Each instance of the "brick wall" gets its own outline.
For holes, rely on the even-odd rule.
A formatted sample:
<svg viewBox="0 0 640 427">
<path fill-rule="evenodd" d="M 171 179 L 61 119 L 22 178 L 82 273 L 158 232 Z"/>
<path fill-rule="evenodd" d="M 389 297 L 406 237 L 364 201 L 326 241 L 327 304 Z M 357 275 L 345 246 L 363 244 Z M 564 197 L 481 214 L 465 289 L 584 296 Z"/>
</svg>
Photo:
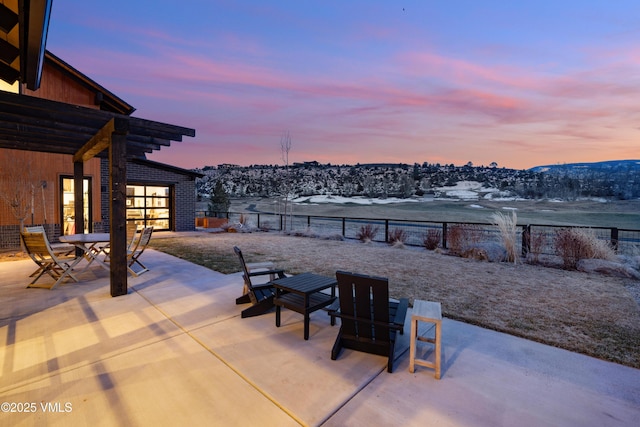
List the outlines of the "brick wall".
<svg viewBox="0 0 640 427">
<path fill-rule="evenodd" d="M 172 208 L 173 223 L 170 227 L 174 231 L 195 231 L 195 205 L 196 201 L 195 178 L 191 175 L 178 172 L 147 164 L 141 164 L 129 161 L 127 165 L 127 180 L 130 184 L 171 186 L 173 195 Z M 108 177 L 108 160 L 103 159 L 101 164 L 102 174 L 102 226 L 106 232 L 109 228 Z"/>
<path fill-rule="evenodd" d="M 8 249 L 15 250 L 20 247 L 19 225 L 6 225 L 4 226 L 0 226 L 0 249 Z M 52 243 L 56 243 L 60 241 L 58 239 L 61 233 L 60 224 L 33 224 L 29 221 L 25 222 L 25 226 L 40 225 L 44 226 L 48 240 Z"/>
<path fill-rule="evenodd" d="M 137 184 L 171 186 L 172 188 L 173 199 L 171 203 L 173 222 L 170 227 L 174 231 L 195 231 L 195 208 L 196 200 L 195 179 L 192 175 L 175 171 L 170 167 L 166 169 L 152 165 L 135 163 L 130 161 L 127 165 L 127 176 L 128 182 Z M 109 178 L 108 159 L 101 159 L 100 169 L 101 181 L 100 186 L 101 208 L 100 221 L 93 221 L 93 232 L 109 232 L 109 207 L 108 184 Z M 0 229 L 0 249 L 15 249 L 20 247 L 18 225 L 2 225 Z M 45 226 L 50 242 L 57 242 L 61 232 L 59 224 L 46 224 Z M 29 221 L 25 225 L 32 225 Z"/>
</svg>

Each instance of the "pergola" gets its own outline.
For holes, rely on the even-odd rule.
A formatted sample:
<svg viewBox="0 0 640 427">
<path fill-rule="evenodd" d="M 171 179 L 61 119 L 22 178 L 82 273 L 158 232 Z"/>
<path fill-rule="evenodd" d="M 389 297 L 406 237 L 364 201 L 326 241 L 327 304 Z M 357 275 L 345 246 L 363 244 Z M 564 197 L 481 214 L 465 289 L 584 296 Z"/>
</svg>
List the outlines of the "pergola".
<svg viewBox="0 0 640 427">
<path fill-rule="evenodd" d="M 195 130 L 163 123 L 26 96 L 0 91 L 0 148 L 67 154 L 72 155 L 74 165 L 76 230 L 84 229 L 82 186 L 84 162 L 94 157 L 103 157 L 109 159 L 109 196 L 111 265 L 111 296 L 127 294 L 126 243 L 126 165 L 128 157 L 143 158 L 145 154 L 169 145 L 173 141 L 181 141 L 183 136 L 195 136 Z"/>
<path fill-rule="evenodd" d="M 110 270 L 111 296 L 127 295 L 126 206 L 126 166 L 128 158 L 145 158 L 146 154 L 170 145 L 171 141 L 181 141 L 183 136 L 195 137 L 195 130 L 188 128 L 23 95 L 0 91 L 0 148 L 66 154 L 71 155 L 74 166 L 75 210 L 76 230 L 84 230 L 82 187 L 84 162 L 94 157 L 109 158 L 109 178 Z M 20 0 L 0 5 L 0 36 L 4 33 L 4 40 L 0 38 L 0 79 L 12 83 L 17 81 L 36 91 L 39 86 L 51 5 L 51 0 Z"/>
</svg>

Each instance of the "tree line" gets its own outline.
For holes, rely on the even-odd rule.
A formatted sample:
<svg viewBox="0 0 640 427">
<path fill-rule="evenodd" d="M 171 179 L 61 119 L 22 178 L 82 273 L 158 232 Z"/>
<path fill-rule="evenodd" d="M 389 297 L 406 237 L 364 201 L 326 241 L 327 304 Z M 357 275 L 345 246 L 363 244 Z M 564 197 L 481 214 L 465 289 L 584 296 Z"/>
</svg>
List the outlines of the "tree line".
<svg viewBox="0 0 640 427">
<path fill-rule="evenodd" d="M 622 160 L 618 166 L 605 168 L 591 167 L 555 167 L 521 170 L 497 167 L 495 163 L 489 166 L 473 166 L 470 162 L 463 166 L 422 163 L 423 164 L 324 165 L 313 162 L 283 166 L 274 165 L 245 167 L 229 165 L 199 169 L 205 176 L 197 181 L 196 185 L 199 197 L 207 198 L 214 194 L 216 183 L 231 197 L 275 197 L 293 193 L 299 196 L 328 194 L 341 196 L 392 197 L 406 198 L 415 196 L 438 195 L 441 190 L 453 186 L 462 181 L 478 181 L 488 192 L 498 190 L 500 195 L 532 199 L 553 199 L 574 200 L 580 198 L 602 198 L 620 200 L 640 198 L 640 164 Z"/>
</svg>

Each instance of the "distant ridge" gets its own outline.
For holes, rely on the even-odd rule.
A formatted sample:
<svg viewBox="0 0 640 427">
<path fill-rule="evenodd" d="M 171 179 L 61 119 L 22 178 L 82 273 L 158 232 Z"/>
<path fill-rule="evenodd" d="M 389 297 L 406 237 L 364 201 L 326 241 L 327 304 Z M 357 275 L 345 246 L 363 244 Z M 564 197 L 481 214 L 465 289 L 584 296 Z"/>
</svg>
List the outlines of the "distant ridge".
<svg viewBox="0 0 640 427">
<path fill-rule="evenodd" d="M 640 171 L 640 160 L 636 159 L 637 160 L 615 160 L 596 162 L 587 162 L 577 163 L 559 164 L 538 166 L 528 169 L 533 172 L 582 172 L 586 169 L 597 170 L 601 172 L 604 170 L 618 171 L 623 170 L 635 170 Z"/>
</svg>

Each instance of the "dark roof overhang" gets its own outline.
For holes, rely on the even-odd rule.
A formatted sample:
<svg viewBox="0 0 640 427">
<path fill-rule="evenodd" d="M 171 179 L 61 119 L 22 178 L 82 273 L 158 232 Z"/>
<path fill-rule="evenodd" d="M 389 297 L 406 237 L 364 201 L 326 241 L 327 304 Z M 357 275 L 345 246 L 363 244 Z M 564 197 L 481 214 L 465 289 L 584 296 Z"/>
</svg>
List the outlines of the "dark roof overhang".
<svg viewBox="0 0 640 427">
<path fill-rule="evenodd" d="M 171 141 L 181 141 L 183 136 L 195 137 L 195 130 L 187 128 L 100 110 L 92 109 L 29 96 L 0 91 L 0 148 L 5 148 L 76 155 L 113 119 L 128 123 L 127 142 L 126 146 L 128 158 L 146 158 L 146 154 L 170 145 Z M 106 157 L 107 153 L 103 150 L 92 154 L 98 157 Z"/>
<path fill-rule="evenodd" d="M 189 176 L 193 178 L 201 178 L 205 176 L 204 174 L 195 171 L 182 168 L 167 164 L 149 160 L 145 159 L 138 159 L 132 159 L 132 162 L 152 168 L 163 170 L 183 175 Z"/>
<path fill-rule="evenodd" d="M 20 81 L 25 84 L 31 90 L 37 90 L 40 84 L 51 10 L 52 0 L 17 0 L 0 4 L 0 79 L 10 84 Z"/>
<path fill-rule="evenodd" d="M 41 79 L 51 10 L 52 0 L 20 0 L 19 5 L 20 11 L 19 15 L 20 35 L 20 58 L 21 76 L 28 89 L 35 90 L 39 89 Z"/>
</svg>

